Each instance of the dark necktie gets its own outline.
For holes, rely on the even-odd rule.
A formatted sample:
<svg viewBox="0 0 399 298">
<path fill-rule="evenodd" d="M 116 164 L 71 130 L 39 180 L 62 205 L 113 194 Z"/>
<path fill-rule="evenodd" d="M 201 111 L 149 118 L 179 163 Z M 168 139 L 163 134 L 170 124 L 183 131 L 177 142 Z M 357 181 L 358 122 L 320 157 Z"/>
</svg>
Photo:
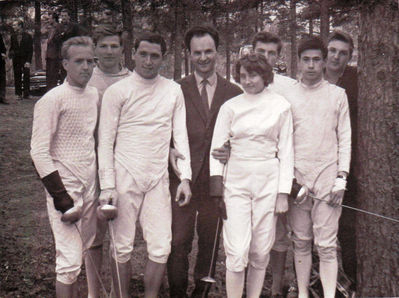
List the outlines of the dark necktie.
<svg viewBox="0 0 399 298">
<path fill-rule="evenodd" d="M 208 83 L 209 83 L 207 79 L 203 79 L 201 83 L 202 84 L 201 95 L 202 103 L 203 105 L 207 115 L 208 115 L 209 111 L 208 95 L 207 92 L 206 87 Z"/>
</svg>

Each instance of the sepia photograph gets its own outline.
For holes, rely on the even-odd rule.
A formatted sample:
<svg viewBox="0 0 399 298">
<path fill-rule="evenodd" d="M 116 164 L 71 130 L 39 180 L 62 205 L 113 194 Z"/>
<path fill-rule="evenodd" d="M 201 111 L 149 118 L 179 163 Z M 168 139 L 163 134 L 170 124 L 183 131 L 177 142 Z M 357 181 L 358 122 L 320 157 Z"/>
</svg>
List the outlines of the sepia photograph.
<svg viewBox="0 0 399 298">
<path fill-rule="evenodd" d="M 0 216 L 0 297 L 104 298 L 108 297 L 215 298 L 316 298 L 399 297 L 399 0 L 0 0 Z"/>
</svg>

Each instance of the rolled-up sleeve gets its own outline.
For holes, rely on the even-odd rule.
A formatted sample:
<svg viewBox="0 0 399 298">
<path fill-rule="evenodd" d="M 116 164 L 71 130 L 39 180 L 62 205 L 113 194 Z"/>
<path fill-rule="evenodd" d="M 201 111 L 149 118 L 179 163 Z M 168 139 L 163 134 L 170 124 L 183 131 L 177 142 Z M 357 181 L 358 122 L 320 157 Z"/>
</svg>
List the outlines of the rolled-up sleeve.
<svg viewBox="0 0 399 298">
<path fill-rule="evenodd" d="M 179 88 L 177 92 L 177 96 L 173 114 L 172 123 L 173 146 L 184 156 L 184 159 L 177 159 L 177 165 L 181 173 L 180 180 L 186 179 L 191 180 L 192 176 L 191 168 L 190 153 L 186 123 L 186 112 L 183 94 L 179 86 Z"/>
<path fill-rule="evenodd" d="M 38 174 L 42 178 L 57 170 L 54 164 L 50 153 L 51 147 L 52 139 L 57 127 L 60 109 L 60 104 L 53 98 L 44 96 L 43 98 L 36 103 L 34 110 L 31 144 L 31 149 L 30 153 Z"/>
<path fill-rule="evenodd" d="M 102 102 L 99 124 L 98 131 L 98 152 L 99 174 L 100 185 L 101 189 L 115 188 L 114 154 L 114 147 L 118 126 L 122 105 L 121 95 L 113 88 L 108 88 L 104 94 Z"/>
<path fill-rule="evenodd" d="M 233 112 L 226 104 L 222 105 L 218 114 L 214 129 L 214 131 L 211 145 L 210 156 L 210 176 L 219 176 L 223 175 L 223 169 L 224 165 L 218 160 L 214 158 L 211 153 L 215 148 L 219 148 L 223 146 L 225 142 L 229 140 L 230 136 L 231 128 L 231 124 L 233 117 Z"/>
<path fill-rule="evenodd" d="M 338 121 L 337 130 L 338 152 L 338 171 L 343 171 L 349 173 L 350 166 L 351 150 L 351 126 L 349 112 L 348 100 L 345 92 L 343 91 L 339 102 Z"/>
<path fill-rule="evenodd" d="M 292 182 L 294 175 L 294 160 L 293 137 L 293 123 L 291 110 L 288 109 L 282 113 L 281 118 L 281 128 L 279 136 L 278 144 L 277 148 L 278 148 L 277 156 L 279 160 L 279 193 L 285 193 L 289 194 L 291 191 Z"/>
</svg>

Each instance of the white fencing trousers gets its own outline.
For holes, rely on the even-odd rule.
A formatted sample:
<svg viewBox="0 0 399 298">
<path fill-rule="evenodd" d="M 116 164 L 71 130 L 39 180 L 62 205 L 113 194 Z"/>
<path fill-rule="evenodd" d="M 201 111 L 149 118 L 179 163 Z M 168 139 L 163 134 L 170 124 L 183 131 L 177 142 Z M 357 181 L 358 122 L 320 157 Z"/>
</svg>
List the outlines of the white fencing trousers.
<svg viewBox="0 0 399 298">
<path fill-rule="evenodd" d="M 68 193 L 74 201 L 74 206 L 82 206 L 82 218 L 75 224 L 65 223 L 61 221 L 62 213 L 55 209 L 53 199 L 46 190 L 47 207 L 50 223 L 55 240 L 56 258 L 56 279 L 64 284 L 71 284 L 75 282 L 80 272 L 84 253 L 84 250 L 91 246 L 95 236 L 96 230 L 96 208 L 98 205 L 98 190 L 96 182 L 96 174 L 95 163 L 93 169 L 93 176 L 88 180 L 89 182 L 86 186 L 78 179 L 66 168 L 61 163 L 54 161 L 55 166 L 58 170 L 64 185 Z M 76 231 L 78 227 L 80 232 Z"/>
<path fill-rule="evenodd" d="M 229 161 L 224 196 L 228 218 L 224 221 L 223 228 L 223 233 L 224 245 L 226 256 L 226 266 L 229 271 L 238 272 L 244 270 L 248 263 L 256 269 L 266 269 L 269 259 L 269 253 L 273 245 L 275 237 L 275 226 L 277 218 L 274 213 L 278 189 L 279 169 L 279 162 L 277 158 L 252 160 L 246 159 L 242 159 L 232 156 Z"/>
<path fill-rule="evenodd" d="M 167 171 L 153 188 L 145 191 L 139 188 L 134 179 L 124 167 L 115 160 L 116 184 L 116 188 L 118 195 L 118 216 L 113 220 L 111 225 L 114 232 L 117 257 L 119 263 L 125 263 L 130 260 L 133 249 L 137 220 L 139 219 L 143 232 L 143 237 L 146 242 L 148 255 L 149 259 L 157 263 L 166 263 L 171 250 L 171 241 L 172 237 L 171 226 L 171 198 L 169 190 L 169 180 Z M 114 256 L 114 248 L 111 243 L 112 256 Z"/>
<path fill-rule="evenodd" d="M 330 262 L 336 260 L 337 235 L 339 224 L 339 219 L 342 211 L 342 207 L 332 207 L 325 202 L 313 199 L 309 197 L 300 205 L 295 204 L 293 200 L 289 200 L 289 204 L 288 219 L 293 232 L 292 239 L 294 243 L 294 253 L 297 255 L 309 255 L 311 252 L 311 243 L 313 239 L 321 261 Z M 337 170 L 337 164 L 326 167 L 315 181 L 312 191 L 319 195 L 317 197 L 322 197 L 330 192 L 335 182 Z M 322 199 L 326 201 L 331 198 L 327 196 Z"/>
</svg>

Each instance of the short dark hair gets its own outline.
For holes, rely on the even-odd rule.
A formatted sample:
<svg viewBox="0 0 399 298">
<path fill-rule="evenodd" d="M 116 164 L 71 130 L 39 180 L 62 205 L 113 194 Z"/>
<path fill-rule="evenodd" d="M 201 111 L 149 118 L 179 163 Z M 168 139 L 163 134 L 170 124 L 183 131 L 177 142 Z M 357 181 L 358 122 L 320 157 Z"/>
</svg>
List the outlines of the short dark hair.
<svg viewBox="0 0 399 298">
<path fill-rule="evenodd" d="M 352 55 L 354 48 L 354 43 L 352 37 L 347 33 L 343 31 L 339 30 L 334 30 L 330 35 L 328 39 L 328 43 L 329 43 L 334 40 L 338 40 L 349 44 L 350 50 L 350 57 L 352 57 Z"/>
<path fill-rule="evenodd" d="M 100 24 L 94 29 L 93 36 L 93 40 L 95 45 L 97 45 L 98 41 L 105 37 L 110 36 L 118 36 L 120 45 L 122 45 L 121 31 L 119 30 L 114 26 L 110 24 Z"/>
<path fill-rule="evenodd" d="M 135 40 L 134 47 L 134 48 L 136 52 L 139 46 L 142 41 L 146 41 L 152 43 L 159 44 L 161 48 L 162 55 L 164 55 L 165 54 L 167 49 L 165 40 L 164 39 L 160 34 L 151 32 L 144 32 Z"/>
<path fill-rule="evenodd" d="M 184 41 L 186 47 L 190 52 L 191 50 L 190 44 L 193 37 L 201 37 L 207 34 L 209 34 L 212 38 L 213 39 L 215 44 L 215 48 L 217 49 L 219 45 L 219 34 L 217 30 L 213 27 L 209 25 L 197 25 L 199 26 L 194 26 L 189 29 L 185 34 Z"/>
<path fill-rule="evenodd" d="M 236 82 L 240 83 L 240 70 L 242 66 L 246 71 L 251 72 L 255 72 L 259 74 L 263 79 L 265 86 L 267 86 L 273 82 L 273 76 L 274 78 L 273 70 L 264 55 L 256 53 L 251 53 L 245 55 L 238 60 L 235 65 L 235 72 L 234 78 Z"/>
<path fill-rule="evenodd" d="M 309 50 L 321 50 L 323 59 L 326 59 L 327 55 L 327 49 L 324 43 L 320 37 L 314 36 L 310 36 L 312 37 L 307 37 L 303 39 L 299 42 L 298 51 L 298 57 L 300 58 L 301 55 L 304 51 Z"/>
<path fill-rule="evenodd" d="M 264 31 L 259 31 L 261 32 L 257 32 L 254 36 L 252 42 L 253 49 L 255 49 L 256 45 L 257 42 L 268 43 L 273 43 L 277 44 L 277 48 L 278 54 L 280 54 L 282 47 L 282 43 L 280 38 L 276 35 L 270 32 Z"/>
</svg>

